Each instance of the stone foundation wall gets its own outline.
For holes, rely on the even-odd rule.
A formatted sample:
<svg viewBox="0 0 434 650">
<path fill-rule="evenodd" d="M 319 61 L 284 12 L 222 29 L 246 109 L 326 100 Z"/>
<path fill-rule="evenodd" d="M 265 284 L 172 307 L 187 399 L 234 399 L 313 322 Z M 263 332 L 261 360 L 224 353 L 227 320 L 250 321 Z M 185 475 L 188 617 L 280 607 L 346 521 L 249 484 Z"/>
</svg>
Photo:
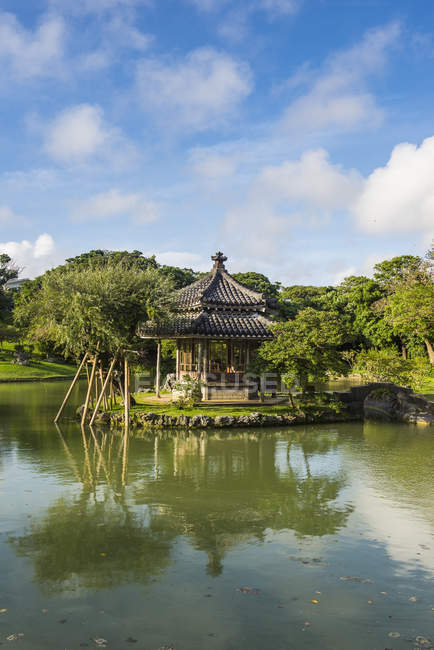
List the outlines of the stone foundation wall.
<svg viewBox="0 0 434 650">
<path fill-rule="evenodd" d="M 290 426 L 300 424 L 327 423 L 352 421 L 362 419 L 347 413 L 338 413 L 326 410 L 313 414 L 308 414 L 301 411 L 295 414 L 290 413 L 274 415 L 255 412 L 247 415 L 237 416 L 218 416 L 214 417 L 203 415 L 188 416 L 183 414 L 179 416 L 161 415 L 151 412 L 131 414 L 130 425 L 133 428 L 164 427 L 204 428 L 249 427 L 263 427 Z M 109 423 L 111 427 L 119 427 L 124 425 L 124 413 L 102 413 L 96 418 L 97 422 Z"/>
</svg>

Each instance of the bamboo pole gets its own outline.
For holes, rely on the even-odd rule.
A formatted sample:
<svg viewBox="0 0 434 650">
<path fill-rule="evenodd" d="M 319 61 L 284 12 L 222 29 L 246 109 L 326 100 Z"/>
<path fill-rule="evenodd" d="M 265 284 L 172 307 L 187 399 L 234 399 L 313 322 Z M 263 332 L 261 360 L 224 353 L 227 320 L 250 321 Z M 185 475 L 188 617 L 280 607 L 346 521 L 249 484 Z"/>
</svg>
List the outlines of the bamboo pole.
<svg viewBox="0 0 434 650">
<path fill-rule="evenodd" d="M 130 393 L 129 378 L 129 365 L 127 355 L 124 358 L 124 411 L 125 427 L 128 428 L 129 422 Z"/>
<path fill-rule="evenodd" d="M 88 388 L 84 405 L 84 408 L 81 421 L 81 424 L 84 425 L 88 410 L 89 402 L 94 381 L 97 363 L 98 357 L 98 352 L 96 352 L 93 362 Z"/>
<path fill-rule="evenodd" d="M 161 356 L 161 340 L 158 340 L 157 347 L 157 353 L 156 374 L 156 394 L 157 398 L 160 398 L 160 378 Z"/>
<path fill-rule="evenodd" d="M 90 421 L 90 425 L 93 425 L 94 421 L 99 409 L 102 398 L 105 393 L 109 381 L 110 381 L 113 370 L 118 356 L 118 352 L 116 352 L 111 364 L 100 394 Z"/>
<path fill-rule="evenodd" d="M 100 365 L 99 374 L 100 372 L 101 392 L 103 397 L 103 401 L 104 409 L 107 410 L 108 408 L 108 402 L 107 398 L 106 391 L 107 386 L 104 381 L 104 375 L 102 367 L 102 365 Z"/>
<path fill-rule="evenodd" d="M 86 352 L 79 366 L 75 375 L 67 392 L 60 408 L 54 420 L 54 423 L 57 423 L 68 401 L 74 387 L 80 375 L 88 356 L 88 352 Z"/>
</svg>

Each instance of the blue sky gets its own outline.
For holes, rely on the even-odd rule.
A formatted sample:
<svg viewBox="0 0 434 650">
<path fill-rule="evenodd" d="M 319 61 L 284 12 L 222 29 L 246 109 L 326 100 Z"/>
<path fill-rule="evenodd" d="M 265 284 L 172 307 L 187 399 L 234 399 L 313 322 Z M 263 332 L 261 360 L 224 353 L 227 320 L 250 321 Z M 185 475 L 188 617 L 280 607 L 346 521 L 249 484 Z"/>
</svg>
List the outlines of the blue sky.
<svg viewBox="0 0 434 650">
<path fill-rule="evenodd" d="M 206 270 L 211 266 L 210 255 L 220 248 L 227 254 L 231 271 L 255 270 L 288 284 L 331 284 L 352 273 L 369 274 L 378 260 L 405 253 L 423 254 L 429 247 L 434 231 L 434 3 L 424 0 L 201 0 L 2 0 L 0 12 L 0 249 L 7 252 L 23 267 L 22 276 L 31 277 L 68 257 L 93 248 L 138 249 L 166 263 Z"/>
</svg>

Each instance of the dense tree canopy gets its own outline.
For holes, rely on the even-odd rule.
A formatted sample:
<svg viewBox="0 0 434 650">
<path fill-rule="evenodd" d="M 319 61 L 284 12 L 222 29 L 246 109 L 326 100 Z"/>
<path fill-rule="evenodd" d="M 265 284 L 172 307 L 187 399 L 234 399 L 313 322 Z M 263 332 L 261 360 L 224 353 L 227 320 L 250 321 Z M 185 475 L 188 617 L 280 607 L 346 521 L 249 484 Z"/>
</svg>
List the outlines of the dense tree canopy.
<svg viewBox="0 0 434 650">
<path fill-rule="evenodd" d="M 85 350 L 95 350 L 98 344 L 100 350 L 112 354 L 118 347 L 131 345 L 136 341 L 135 332 L 139 320 L 151 320 L 158 322 L 167 319 L 170 315 L 173 294 L 171 282 L 162 275 L 158 269 L 148 268 L 143 270 L 123 262 L 108 261 L 102 266 L 71 266 L 44 275 L 40 282 L 40 288 L 31 296 L 20 300 L 15 311 L 15 319 L 18 325 L 27 331 L 28 337 L 36 341 L 49 340 L 66 355 L 79 356 Z"/>
<path fill-rule="evenodd" d="M 13 263 L 10 257 L 5 254 L 0 254 L 0 322 L 10 320 L 11 311 L 13 303 L 11 294 L 6 291 L 6 285 L 9 280 L 14 279 L 18 277 L 18 268 Z"/>
<path fill-rule="evenodd" d="M 344 374 L 348 373 L 349 367 L 344 360 L 342 352 L 343 347 L 349 338 L 349 334 L 337 312 L 325 312 L 308 307 L 298 313 L 294 319 L 276 324 L 275 329 L 276 338 L 265 343 L 260 349 L 259 355 L 270 367 L 279 371 L 284 375 L 296 378 L 304 389 L 308 382 L 325 380 L 329 372 Z"/>
<path fill-rule="evenodd" d="M 337 372 L 346 369 L 341 352 L 344 347 L 354 355 L 362 351 L 391 349 L 414 358 L 427 354 L 434 363 L 433 343 L 434 335 L 432 264 L 432 249 L 425 260 L 414 255 L 403 255 L 378 263 L 374 268 L 374 277 L 349 276 L 336 287 L 299 285 L 284 287 L 258 272 L 234 273 L 233 277 L 250 288 L 276 300 L 274 313 L 279 321 L 276 340 L 263 346 L 261 353 L 263 360 L 284 372 L 297 375 L 302 383 L 311 378 L 323 377 L 326 371 Z M 56 346 L 69 354 L 75 354 L 80 346 L 94 346 L 97 339 L 104 345 L 115 346 L 120 339 L 131 341 L 136 323 L 142 318 L 161 318 L 168 314 L 171 291 L 185 287 L 201 277 L 202 273 L 189 269 L 159 264 L 154 256 L 145 257 L 140 251 L 114 251 L 97 249 L 68 259 L 66 263 L 25 284 L 15 298 L 15 321 L 29 340 L 40 342 L 41 346 Z M 0 258 L 0 319 L 9 313 L 11 302 L 4 290 L 6 280 L 16 276 L 16 270 L 6 255 Z M 175 351 L 172 344 L 165 347 L 163 356 L 170 364 Z M 149 348 L 153 354 L 152 344 L 148 343 Z"/>
<path fill-rule="evenodd" d="M 232 274 L 232 277 L 252 290 L 263 294 L 269 298 L 277 298 L 280 290 L 280 282 L 271 282 L 268 277 L 260 273 L 254 272 L 245 272 L 243 273 L 236 273 Z"/>
</svg>

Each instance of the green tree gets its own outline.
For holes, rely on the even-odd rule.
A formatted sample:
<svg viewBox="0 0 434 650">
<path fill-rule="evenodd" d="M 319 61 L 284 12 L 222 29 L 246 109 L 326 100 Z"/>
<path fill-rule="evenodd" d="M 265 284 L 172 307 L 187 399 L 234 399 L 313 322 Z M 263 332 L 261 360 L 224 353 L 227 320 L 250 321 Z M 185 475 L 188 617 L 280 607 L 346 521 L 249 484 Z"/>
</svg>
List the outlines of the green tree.
<svg viewBox="0 0 434 650">
<path fill-rule="evenodd" d="M 385 320 L 398 332 L 404 336 L 411 336 L 415 334 L 422 339 L 426 346 L 427 351 L 431 364 L 434 364 L 434 352 L 433 348 L 434 338 L 434 285 L 431 283 L 418 283 L 408 286 L 403 286 L 399 288 L 387 298 L 384 314 Z"/>
<path fill-rule="evenodd" d="M 327 300 L 335 293 L 335 288 L 330 286 L 291 285 L 291 286 L 283 287 L 280 295 L 282 300 L 288 301 L 292 306 L 295 313 L 308 307 L 311 307 L 315 309 L 325 309 L 327 306 Z"/>
<path fill-rule="evenodd" d="M 80 267 L 99 266 L 106 264 L 107 262 L 114 263 L 121 263 L 125 266 L 143 270 L 150 268 L 158 269 L 159 265 L 156 260 L 154 255 L 150 257 L 145 257 L 141 251 L 135 250 L 131 252 L 127 251 L 114 251 L 99 249 L 95 249 L 71 258 L 66 259 L 67 264 L 62 266 L 67 267 L 71 265 Z"/>
<path fill-rule="evenodd" d="M 374 266 L 374 278 L 382 288 L 389 292 L 393 290 L 396 286 L 401 284 L 406 281 L 409 277 L 413 276 L 421 270 L 423 265 L 423 261 L 421 257 L 410 255 L 401 255 L 388 260 L 382 261 Z"/>
<path fill-rule="evenodd" d="M 113 354 L 116 349 L 137 343 L 136 330 L 139 321 L 148 320 L 158 323 L 170 317 L 172 302 L 172 285 L 157 269 L 149 268 L 144 270 L 119 262 L 109 261 L 102 266 L 72 266 L 47 273 L 42 277 L 39 290 L 15 306 L 15 319 L 17 325 L 25 328 L 29 339 L 33 341 L 52 341 L 64 355 L 80 356 L 85 350 L 95 351 L 98 344 L 100 352 Z"/>
<path fill-rule="evenodd" d="M 386 322 L 381 311 L 373 309 L 374 305 L 384 297 L 384 293 L 378 282 L 364 276 L 349 276 L 332 292 L 328 293 L 323 303 L 324 306 L 328 304 L 330 309 L 336 310 L 347 320 L 348 326 L 353 336 L 354 349 L 389 346 L 395 342 L 396 338 L 392 327 Z"/>
<path fill-rule="evenodd" d="M 383 349 L 379 350 L 371 349 L 372 350 L 362 351 L 357 355 L 353 368 L 355 372 L 361 375 L 362 379 L 370 381 L 390 382 L 405 386 L 409 386 L 416 390 L 421 388 L 424 380 L 429 372 L 429 362 L 423 358 L 417 358 L 408 360 L 404 359 L 393 349 Z"/>
<path fill-rule="evenodd" d="M 189 268 L 182 268 L 164 265 L 159 267 L 162 274 L 170 280 L 173 285 L 175 289 L 180 289 L 191 284 L 200 278 L 203 274 L 203 273 L 195 271 Z"/>
<path fill-rule="evenodd" d="M 6 290 L 6 285 L 9 280 L 14 279 L 18 277 L 18 268 L 13 263 L 10 257 L 6 254 L 0 254 L 0 321 L 9 321 L 13 303 L 12 294 Z"/>
<path fill-rule="evenodd" d="M 347 374 L 348 366 L 343 358 L 342 349 L 349 339 L 349 335 L 345 323 L 337 313 L 321 311 L 308 307 L 298 313 L 294 319 L 286 322 L 277 323 L 274 327 L 276 338 L 263 344 L 259 350 L 259 357 L 264 361 L 268 368 L 296 378 L 304 390 L 309 381 L 324 381 L 329 373 Z"/>
<path fill-rule="evenodd" d="M 269 298 L 277 298 L 279 294 L 281 285 L 280 282 L 271 282 L 268 277 L 260 273 L 254 272 L 246 272 L 242 273 L 236 273 L 231 276 L 239 282 L 252 290 L 263 294 Z"/>
</svg>

